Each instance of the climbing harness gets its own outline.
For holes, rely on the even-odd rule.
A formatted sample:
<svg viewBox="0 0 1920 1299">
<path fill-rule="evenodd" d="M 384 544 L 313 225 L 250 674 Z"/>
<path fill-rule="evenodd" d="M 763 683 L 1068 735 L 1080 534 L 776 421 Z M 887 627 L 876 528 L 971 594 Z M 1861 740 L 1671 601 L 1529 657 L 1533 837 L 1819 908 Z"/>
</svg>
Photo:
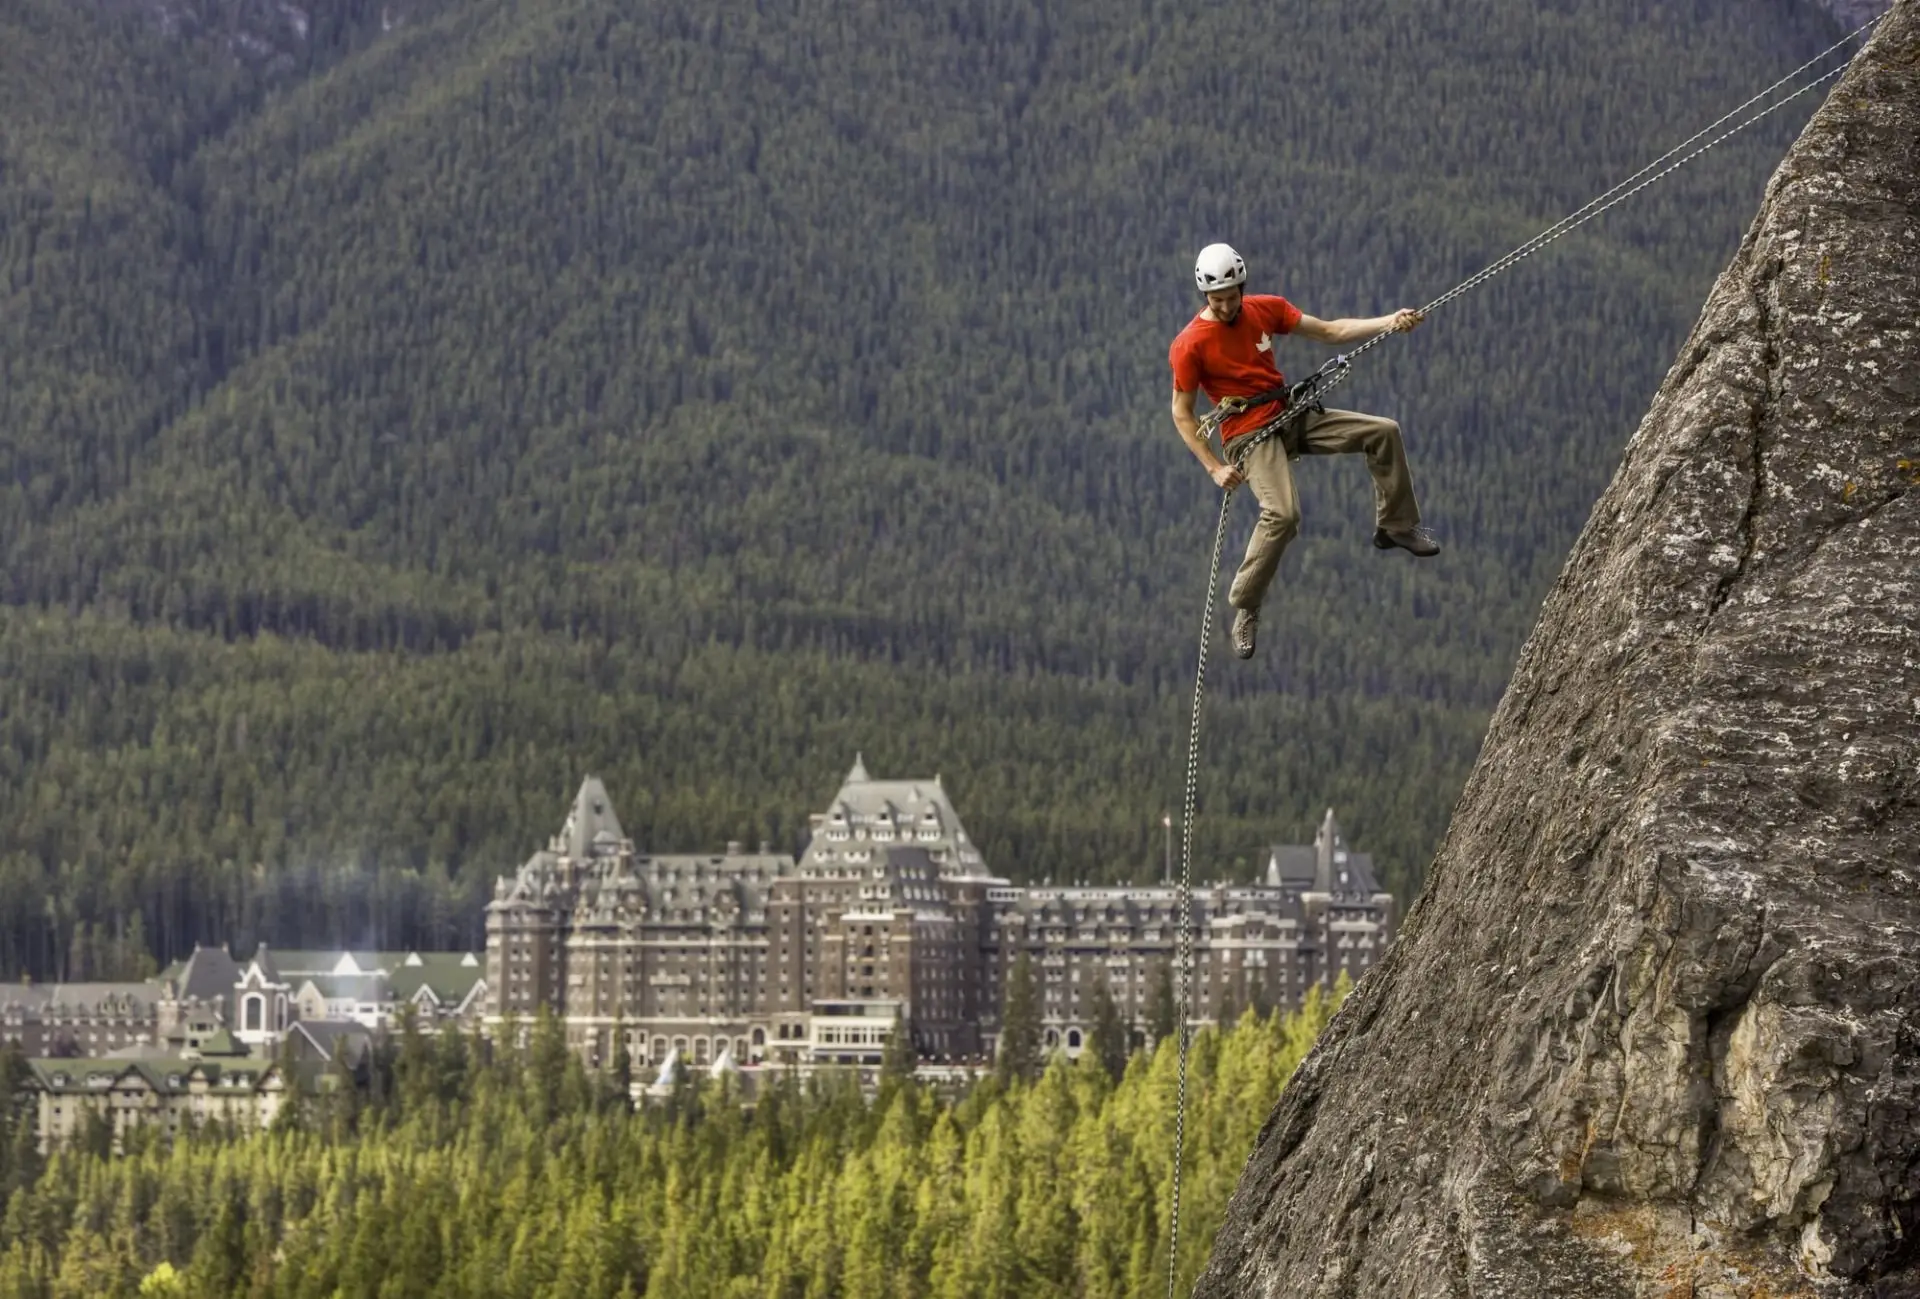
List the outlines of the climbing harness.
<svg viewBox="0 0 1920 1299">
<path fill-rule="evenodd" d="M 1192 929 L 1191 867 L 1199 772 L 1200 732 L 1214 605 L 1234 488 L 1224 489 L 1212 546 L 1191 708 L 1183 804 L 1180 871 L 1175 895 L 1178 1073 L 1170 1195 L 1167 1295 L 1176 1299 L 1185 1115 L 1187 1109 Z M 1419 309 L 1422 317 L 1473 290 L 1576 228 L 1650 186 L 1799 97 L 1844 73 L 1851 60 L 1827 71 L 1714 136 L 1714 132 L 1871 30 L 1882 16 L 1872 18 L 1805 63 L 1654 160 Z M 1308 411 L 1323 411 L 1322 398 L 1350 376 L 1353 362 L 1400 330 L 1388 329 L 1372 336 L 1350 352 L 1333 357 L 1305 380 L 1248 397 L 1226 397 L 1199 422 L 1199 438 L 1210 441 L 1223 420 L 1263 405 L 1282 402 L 1282 410 L 1251 433 L 1222 448 L 1238 469 L 1249 451 L 1273 437 L 1281 437 L 1291 457 L 1299 453 L 1288 433 Z"/>
</svg>

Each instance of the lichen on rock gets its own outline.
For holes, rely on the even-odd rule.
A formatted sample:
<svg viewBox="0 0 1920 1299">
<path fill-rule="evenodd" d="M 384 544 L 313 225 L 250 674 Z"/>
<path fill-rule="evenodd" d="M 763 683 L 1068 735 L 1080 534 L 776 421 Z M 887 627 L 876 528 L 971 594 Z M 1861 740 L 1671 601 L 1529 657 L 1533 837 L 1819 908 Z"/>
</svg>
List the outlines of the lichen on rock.
<svg viewBox="0 0 1920 1299">
<path fill-rule="evenodd" d="M 1544 605 L 1428 880 L 1395 948 L 1350 999 L 1265 1126 L 1196 1293 L 1201 1296 L 1650 1296 L 1719 1299 L 1824 1295 L 1920 1299 L 1920 490 L 1920 0 L 1900 0 L 1790 152 Z"/>
</svg>

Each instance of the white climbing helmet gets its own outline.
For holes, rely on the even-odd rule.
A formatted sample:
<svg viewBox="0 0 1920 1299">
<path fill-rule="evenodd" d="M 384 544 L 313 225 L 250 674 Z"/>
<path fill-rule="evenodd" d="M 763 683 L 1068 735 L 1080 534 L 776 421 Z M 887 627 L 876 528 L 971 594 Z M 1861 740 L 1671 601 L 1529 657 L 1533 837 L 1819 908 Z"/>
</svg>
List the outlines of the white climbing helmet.
<svg viewBox="0 0 1920 1299">
<path fill-rule="evenodd" d="M 1194 274 L 1197 286 L 1203 294 L 1244 284 L 1247 276 L 1245 261 L 1229 244 L 1213 243 L 1202 249 L 1196 260 Z"/>
</svg>

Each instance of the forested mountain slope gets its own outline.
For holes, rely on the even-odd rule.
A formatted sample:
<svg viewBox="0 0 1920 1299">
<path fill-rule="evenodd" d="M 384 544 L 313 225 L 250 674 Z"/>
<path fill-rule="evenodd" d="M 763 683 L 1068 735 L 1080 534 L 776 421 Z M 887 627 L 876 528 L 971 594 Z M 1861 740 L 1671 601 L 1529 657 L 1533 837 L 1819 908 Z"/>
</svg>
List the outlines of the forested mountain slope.
<svg viewBox="0 0 1920 1299">
<path fill-rule="evenodd" d="M 794 833 L 859 747 L 875 771 L 944 775 L 995 868 L 1020 876 L 1127 878 L 1157 863 L 1159 811 L 1174 799 L 1213 492 L 1167 425 L 1165 342 L 1194 309 L 1188 266 L 1200 243 L 1228 237 L 1253 259 L 1255 281 L 1323 316 L 1370 313 L 1430 297 L 1835 38 L 1831 19 L 1803 3 L 1298 3 L 1189 7 L 1153 0 L 956 3 L 475 3 L 339 8 L 299 59 L 248 64 L 224 40 L 166 32 L 133 11 L 32 0 L 0 22 L 0 887 L 0 968 L 72 968 L 75 927 L 138 907 L 160 946 L 245 934 L 394 942 L 474 941 L 483 889 L 545 835 L 584 769 L 604 776 L 636 838 L 659 850 Z M 1329 802 L 1402 891 L 1415 887 L 1534 607 L 1802 109 L 1726 148 L 1379 353 L 1342 399 L 1401 418 L 1444 558 L 1420 567 L 1365 545 L 1368 495 L 1357 463 L 1306 468 L 1306 518 L 1255 661 L 1219 673 L 1200 847 L 1209 873 L 1242 868 Z M 1322 359 L 1304 342 L 1281 353 L 1296 374 Z"/>
</svg>

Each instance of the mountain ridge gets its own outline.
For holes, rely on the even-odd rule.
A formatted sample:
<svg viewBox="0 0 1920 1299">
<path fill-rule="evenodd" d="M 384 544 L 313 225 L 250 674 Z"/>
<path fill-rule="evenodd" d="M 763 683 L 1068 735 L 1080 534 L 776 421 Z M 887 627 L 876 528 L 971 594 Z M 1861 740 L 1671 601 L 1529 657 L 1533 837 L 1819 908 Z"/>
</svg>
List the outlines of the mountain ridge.
<svg viewBox="0 0 1920 1299">
<path fill-rule="evenodd" d="M 461 906 L 541 828 L 584 764 L 630 788 L 718 778 L 713 804 L 631 827 L 663 850 L 793 828 L 855 747 L 901 769 L 937 765 L 992 805 L 968 811 L 993 860 L 1012 874 L 1117 878 L 1157 870 L 1159 812 L 1171 799 L 1211 498 L 1164 423 L 1164 345 L 1188 313 L 1190 249 L 1229 230 L 1254 260 L 1256 280 L 1327 316 L 1396 306 L 1412 278 L 1458 279 L 1671 141 L 1671 122 L 1742 97 L 1764 46 L 1798 61 L 1834 35 L 1799 6 L 1694 4 L 1659 29 L 1636 2 L 1578 15 L 1481 0 L 1476 22 L 1411 9 L 1360 15 L 1327 5 L 1189 15 L 1169 5 L 956 4 L 942 20 L 881 7 L 670 6 L 638 15 L 580 0 L 530 16 L 507 4 L 412 9 L 391 32 L 365 4 L 307 77 L 251 82 L 210 54 L 149 104 L 130 80 L 133 154 L 156 160 L 112 232 L 88 225 L 79 184 L 0 194 L 13 229 L 41 232 L 1 255 L 15 290 L 0 307 L 0 425 L 10 472 L 0 484 L 0 639 L 26 661 L 125 621 L 167 657 L 178 635 L 207 637 L 207 658 L 250 673 L 302 644 L 477 681 L 514 645 L 554 672 L 586 643 L 615 662 L 753 661 L 760 690 L 812 691 L 784 741 L 716 729 L 717 772 L 590 724 L 561 726 L 507 764 L 534 793 L 502 804 L 492 784 L 425 785 L 440 737 L 364 755 L 394 792 L 354 825 L 308 782 L 352 767 L 360 722 L 310 715 L 313 774 L 232 766 L 185 802 L 196 828 L 169 852 L 338 858 L 397 873 L 447 869 Z M 1726 213 L 1769 146 L 1763 132 L 1381 352 L 1349 399 L 1403 418 L 1428 512 L 1454 544 L 1442 569 L 1395 568 L 1365 547 L 1365 491 L 1346 465 L 1314 466 L 1273 642 L 1252 667 L 1219 679 L 1200 849 L 1228 873 L 1330 803 L 1407 893 L 1500 687 L 1529 609 L 1587 508 L 1636 386 L 1658 378 L 1651 335 L 1681 329 L 1689 275 L 1703 283 L 1716 258 L 1672 233 L 1704 206 Z M 94 841 L 41 808 L 114 799 L 177 719 L 128 640 L 109 654 L 133 678 L 111 746 L 59 711 L 27 706 L 0 800 L 19 830 L 0 849 L 42 896 L 68 860 L 124 907 L 158 907 L 159 847 Z M 885 668 L 946 703 L 904 730 L 855 703 Z M 996 682 L 1039 682 L 1038 726 L 980 713 Z M 573 676 L 525 681 L 516 716 L 601 687 Z M 228 785 L 284 812 L 266 824 L 220 811 Z M 234 683 L 218 730 L 251 713 L 263 680 Z M 803 756 L 809 709 L 835 715 L 836 739 Z M 1083 749 L 1074 735 L 1090 716 L 1127 746 Z M 1376 774 L 1396 759 L 1422 775 L 1418 793 Z M 431 832 L 406 807 L 462 806 Z M 1086 794 L 1072 810 L 1047 806 L 1056 781 Z M 1296 374 L 1320 359 L 1303 344 L 1283 359 Z M 1191 55 L 1240 43 L 1231 66 Z M 22 932 L 0 961 L 45 948 Z M 675 706 L 729 716 L 710 695 Z M 84 292 L 33 294 L 77 274 Z M 524 808 L 486 829 L 486 806 Z"/>
</svg>

